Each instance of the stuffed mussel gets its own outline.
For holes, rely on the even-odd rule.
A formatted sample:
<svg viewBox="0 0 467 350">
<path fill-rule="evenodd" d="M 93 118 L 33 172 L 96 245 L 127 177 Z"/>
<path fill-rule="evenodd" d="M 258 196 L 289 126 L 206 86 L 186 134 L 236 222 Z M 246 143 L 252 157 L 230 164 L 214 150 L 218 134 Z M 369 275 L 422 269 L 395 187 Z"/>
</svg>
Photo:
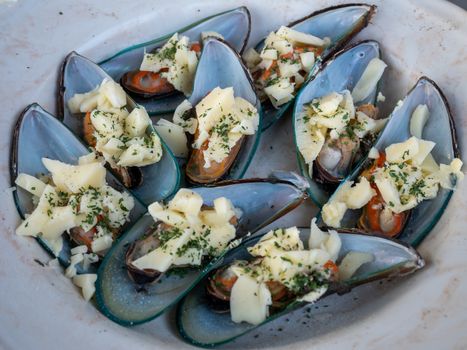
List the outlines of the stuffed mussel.
<svg viewBox="0 0 467 350">
<path fill-rule="evenodd" d="M 242 177 L 248 166 L 255 152 L 260 135 L 261 112 L 260 103 L 256 96 L 249 74 L 236 53 L 227 43 L 217 39 L 210 38 L 206 40 L 195 78 L 193 93 L 189 99 L 181 103 L 176 109 L 173 117 L 172 130 L 180 129 L 187 134 L 186 141 L 188 158 L 186 166 L 186 177 L 189 182 L 196 184 L 211 184 L 223 179 L 236 179 Z M 174 133 L 169 137 L 176 137 Z M 166 124 L 171 122 L 164 120 Z"/>
<path fill-rule="evenodd" d="M 391 237 L 397 237 L 415 246 L 425 237 L 441 216 L 457 184 L 464 176 L 461 169 L 463 164 L 459 157 L 453 120 L 445 97 L 435 83 L 428 78 L 422 77 L 412 89 L 404 100 L 398 104 L 392 113 L 391 119 L 365 161 L 337 190 L 323 208 L 322 217 L 324 224 L 333 227 L 357 228 L 366 232 L 379 234 Z"/>
<path fill-rule="evenodd" d="M 89 60 L 73 52 L 65 58 L 60 79 L 59 109 L 65 125 L 81 138 L 100 155 L 104 158 L 109 167 L 121 180 L 127 188 L 131 188 L 140 199 L 147 204 L 168 197 L 178 189 L 180 177 L 178 165 L 171 152 L 158 135 L 144 107 L 136 105 L 127 95 L 119 84 L 115 82 L 98 66 Z"/>
<path fill-rule="evenodd" d="M 134 198 L 116 178 L 106 171 L 101 158 L 91 152 L 62 124 L 54 117 L 37 105 L 30 105 L 22 114 L 18 120 L 13 137 L 10 171 L 12 185 L 16 185 L 14 197 L 18 211 L 24 220 L 15 231 L 18 235 L 35 237 L 43 247 L 67 269 L 65 273 L 77 286 L 81 287 L 85 298 L 89 300 L 94 293 L 96 277 L 96 265 L 106 253 L 112 244 L 125 229 L 143 215 L 145 211 L 144 205 Z"/>
<path fill-rule="evenodd" d="M 120 83 L 133 98 L 147 109 L 150 114 L 161 114 L 175 111 L 175 107 L 181 103 L 185 97 L 191 95 L 194 77 L 204 42 L 208 37 L 216 37 L 225 40 L 237 51 L 241 53 L 247 43 L 250 32 L 250 15 L 246 7 L 240 7 L 235 9 L 223 12 L 206 18 L 181 29 L 176 32 L 154 40 L 125 49 L 100 63 L 101 67 L 113 78 Z"/>
<path fill-rule="evenodd" d="M 294 227 L 272 230 L 260 237 L 254 237 L 244 242 L 225 256 L 222 266 L 218 266 L 191 291 L 180 303 L 177 312 L 177 322 L 180 333 L 185 340 L 191 344 L 203 347 L 212 347 L 226 343 L 276 318 L 336 292 L 341 293 L 361 284 L 380 279 L 404 276 L 416 271 L 424 266 L 424 261 L 415 250 L 396 241 L 354 233 L 339 233 L 333 230 L 323 231 L 316 226 L 314 218 L 310 229 L 298 229 Z"/>
<path fill-rule="evenodd" d="M 294 121 L 295 141 L 297 148 L 297 156 L 302 173 L 310 182 L 310 195 L 317 205 L 322 206 L 336 187 L 366 156 L 387 120 L 380 115 L 376 106 L 378 93 L 378 84 L 387 65 L 381 60 L 378 42 L 364 41 L 340 52 L 324 66 L 314 79 L 303 88 L 296 102 L 294 110 Z"/>
<path fill-rule="evenodd" d="M 254 48 L 247 50 L 243 57 L 254 78 L 256 88 L 264 110 L 264 117 L 263 130 L 270 126 L 281 117 L 290 105 L 303 84 L 313 78 L 322 62 L 343 46 L 368 25 L 377 7 L 364 4 L 348 4 L 327 8 L 313 13 L 302 19 L 285 26 L 281 26 L 277 31 L 272 32 Z"/>
<path fill-rule="evenodd" d="M 187 293 L 224 254 L 243 237 L 258 230 L 299 205 L 306 197 L 304 189 L 297 188 L 303 185 L 303 179 L 292 177 L 287 174 L 280 174 L 280 178 L 227 181 L 212 187 L 202 187 L 190 189 L 182 189 L 167 203 L 156 202 L 149 206 L 149 215 L 143 216 L 120 240 L 110 251 L 99 270 L 97 284 L 97 300 L 100 310 L 109 318 L 123 325 L 133 325 L 146 322 L 160 315 Z M 255 196 L 255 201 L 250 200 L 251 195 Z"/>
</svg>

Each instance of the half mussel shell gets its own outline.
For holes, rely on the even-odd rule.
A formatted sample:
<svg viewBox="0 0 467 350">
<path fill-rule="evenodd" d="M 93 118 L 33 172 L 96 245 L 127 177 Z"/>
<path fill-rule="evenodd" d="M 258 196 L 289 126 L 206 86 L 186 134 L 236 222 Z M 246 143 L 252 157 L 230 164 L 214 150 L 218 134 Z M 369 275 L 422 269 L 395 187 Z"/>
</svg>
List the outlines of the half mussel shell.
<svg viewBox="0 0 467 350">
<path fill-rule="evenodd" d="M 83 130 L 84 116 L 80 114 L 75 116 L 70 112 L 67 106 L 67 101 L 77 93 L 83 93 L 88 92 L 99 86 L 105 78 L 111 79 L 100 67 L 88 59 L 72 51 L 66 58 L 62 67 L 59 83 L 58 107 L 60 119 L 74 134 L 84 140 Z M 165 199 L 173 194 L 178 190 L 180 183 L 180 171 L 176 160 L 162 139 L 161 140 L 163 154 L 161 160 L 157 163 L 142 167 L 131 167 L 119 170 L 120 169 L 110 169 L 114 172 L 128 184 L 132 185 L 132 192 L 142 201 L 147 205 L 159 200 Z M 135 102 L 127 95 L 127 105 L 130 111 L 137 106 Z M 156 132 L 151 125 L 147 131 Z"/>
<path fill-rule="evenodd" d="M 215 310 L 206 295 L 206 287 L 209 280 L 206 276 L 179 304 L 177 310 L 177 325 L 179 332 L 183 339 L 192 345 L 209 348 L 227 343 L 271 321 L 306 305 L 304 302 L 293 301 L 280 311 L 277 311 L 270 316 L 260 325 L 252 325 L 246 322 L 238 323 L 233 323 L 229 312 L 220 313 Z M 385 238 L 354 233 L 340 233 L 342 245 L 338 261 L 350 251 L 364 252 L 373 254 L 374 260 L 360 267 L 350 279 L 330 286 L 328 291 L 322 298 L 336 292 L 341 293 L 349 291 L 354 287 L 373 281 L 404 276 L 413 273 L 424 266 L 424 261 L 414 249 L 403 243 Z M 217 264 L 214 268 L 221 268 L 237 260 L 249 260 L 252 256 L 248 253 L 247 248 L 257 243 L 260 237 L 256 236 L 245 241 L 238 247 L 228 253 L 221 264 Z M 300 234 L 302 241 L 306 242 L 309 235 L 309 229 L 300 229 Z M 358 293 L 358 288 L 354 293 Z"/>
<path fill-rule="evenodd" d="M 42 158 L 46 157 L 70 164 L 77 164 L 79 157 L 89 153 L 89 149 L 65 126 L 55 117 L 44 110 L 37 104 L 32 104 L 25 109 L 18 119 L 14 128 L 10 160 L 10 179 L 13 187 L 19 173 L 24 173 L 35 176 L 39 174 L 46 174 L 47 170 L 42 163 Z M 13 192 L 14 200 L 20 216 L 24 219 L 26 214 L 35 210 L 31 194 L 17 186 Z M 135 205 L 130 215 L 130 221 L 121 229 L 123 230 L 139 219 L 146 211 L 145 206 L 135 197 Z M 57 257 L 63 266 L 68 266 L 70 259 L 70 250 L 73 244 L 68 240 L 63 238 L 63 247 Z M 107 183 L 119 191 L 127 191 L 114 175 L 107 171 Z M 46 240 L 37 237 L 38 242 L 51 254 L 55 256 L 54 250 Z"/>
<path fill-rule="evenodd" d="M 313 177 L 310 176 L 310 171 L 309 167 L 304 160 L 298 148 L 297 139 L 297 121 L 304 108 L 305 104 L 309 103 L 315 98 L 323 96 L 332 92 L 340 92 L 346 89 L 352 91 L 362 75 L 369 62 L 375 58 L 380 58 L 380 50 L 378 42 L 374 41 L 363 41 L 341 51 L 323 65 L 313 80 L 306 84 L 301 90 L 296 100 L 293 112 L 294 120 L 294 128 L 297 157 L 301 173 L 308 181 L 310 186 L 308 191 L 313 201 L 320 207 L 326 203 L 338 184 L 343 178 L 343 176 L 338 180 L 324 169 L 317 168 L 313 169 Z M 358 105 L 375 104 L 378 92 L 378 85 L 374 90 L 367 98 L 362 101 L 358 101 Z M 369 151 L 371 144 L 364 147 Z M 353 170 L 350 168 L 346 176 Z M 352 168 L 354 168 L 359 164 L 354 164 Z M 367 154 L 362 155 L 365 159 Z M 363 148 L 361 144 L 359 147 Z"/>
<path fill-rule="evenodd" d="M 436 144 L 431 153 L 437 163 L 449 164 L 455 158 L 460 158 L 454 122 L 448 103 L 443 93 L 434 81 L 426 77 L 421 77 L 403 100 L 395 107 L 385 128 L 380 135 L 374 146 L 380 152 L 384 152 L 385 148 L 392 144 L 405 141 L 412 136 L 410 132 L 410 121 L 415 108 L 421 104 L 427 105 L 430 115 L 423 130 L 422 139 L 432 141 Z M 427 236 L 442 216 L 454 192 L 440 187 L 435 198 L 421 202 L 407 214 L 407 220 L 402 230 L 398 235 L 398 239 L 416 247 Z M 340 226 L 347 228 L 354 228 L 358 226 L 358 222 L 365 222 L 362 216 L 364 209 L 348 210 Z M 355 182 L 363 171 L 371 166 L 373 159 L 367 159 L 349 175 L 348 180 Z"/>
<path fill-rule="evenodd" d="M 204 159 L 201 151 L 192 150 L 186 168 L 186 176 L 189 181 L 196 184 L 205 184 L 212 183 L 222 180 L 239 179 L 244 175 L 255 153 L 261 133 L 261 120 L 262 116 L 261 105 L 255 93 L 250 74 L 238 55 L 226 42 L 215 39 L 206 39 L 195 77 L 193 92 L 189 99 L 190 103 L 195 106 L 216 87 L 224 88 L 233 87 L 235 97 L 242 97 L 252 104 L 258 111 L 260 119 L 258 129 L 254 135 L 244 136 L 231 151 L 224 163 L 214 163 L 209 169 L 204 168 Z"/>
</svg>

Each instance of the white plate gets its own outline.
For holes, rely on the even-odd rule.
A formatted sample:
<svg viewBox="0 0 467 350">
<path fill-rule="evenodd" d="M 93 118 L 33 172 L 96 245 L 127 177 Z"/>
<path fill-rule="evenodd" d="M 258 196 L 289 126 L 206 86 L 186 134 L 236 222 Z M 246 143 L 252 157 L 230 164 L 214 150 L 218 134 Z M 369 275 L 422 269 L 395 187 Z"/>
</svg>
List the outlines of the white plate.
<svg viewBox="0 0 467 350">
<path fill-rule="evenodd" d="M 96 1 L 88 0 L 76 2 L 20 0 L 16 3 L 0 1 L 0 66 L 2 110 L 0 120 L 0 173 L 0 184 L 2 247 L 0 255 L 0 347 L 19 349 L 59 348 L 68 349 L 126 349 L 190 348 L 177 337 L 173 324 L 173 312 L 145 325 L 130 329 L 119 326 L 106 319 L 90 304 L 84 302 L 75 288 L 59 268 L 41 267 L 34 259 L 46 262 L 49 258 L 33 240 L 16 236 L 13 232 L 19 221 L 9 188 L 8 160 L 12 126 L 19 112 L 29 103 L 37 101 L 49 111 L 55 112 L 55 90 L 59 63 L 69 51 L 75 50 L 97 61 L 124 47 L 154 38 L 209 15 L 244 4 L 251 10 L 253 25 L 250 45 L 279 25 L 301 17 L 315 10 L 342 2 L 297 0 L 269 1 L 259 0 L 237 1 L 133 1 L 118 0 Z M 348 294 L 349 306 L 342 316 L 331 318 L 325 307 L 310 313 L 311 321 L 302 310 L 269 326 L 231 346 L 249 348 L 270 346 L 278 349 L 365 348 L 464 348 L 467 344 L 467 259 L 466 208 L 467 180 L 453 197 L 446 213 L 419 249 L 428 263 L 424 270 L 410 278 L 392 285 L 391 290 L 381 287 L 381 295 L 356 301 Z M 381 41 L 384 59 L 390 66 L 382 92 L 388 97 L 382 112 L 388 112 L 416 81 L 419 76 L 426 75 L 435 80 L 446 93 L 456 119 L 461 152 L 466 152 L 467 120 L 464 115 L 467 108 L 467 12 L 445 1 L 374 1 L 380 7 L 372 25 L 359 35 L 359 39 L 372 38 Z M 248 176 L 265 176 L 273 169 L 297 169 L 293 147 L 290 116 L 285 118 L 265 133 Z M 307 225 L 316 210 L 308 203 L 281 220 L 280 225 Z M 311 329 L 312 321 L 318 321 L 321 326 Z"/>
</svg>

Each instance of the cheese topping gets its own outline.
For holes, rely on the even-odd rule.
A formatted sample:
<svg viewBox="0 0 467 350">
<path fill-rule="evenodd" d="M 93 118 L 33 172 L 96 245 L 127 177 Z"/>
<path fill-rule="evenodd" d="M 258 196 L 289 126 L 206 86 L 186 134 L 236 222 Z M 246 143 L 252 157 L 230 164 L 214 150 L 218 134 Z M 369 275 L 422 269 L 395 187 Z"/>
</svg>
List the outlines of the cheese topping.
<svg viewBox="0 0 467 350">
<path fill-rule="evenodd" d="M 171 83 L 175 89 L 182 92 L 187 96 L 191 94 L 195 72 L 197 67 L 200 51 L 199 43 L 190 43 L 188 37 L 175 33 L 161 48 L 157 49 L 155 53 L 145 53 L 143 60 L 140 67 L 141 71 L 151 71 L 157 73 L 161 72 L 161 76 Z M 203 38 L 214 35 L 208 33 L 203 36 Z"/>
<path fill-rule="evenodd" d="M 269 98 L 272 104 L 277 108 L 293 99 L 295 93 L 305 80 L 307 75 L 314 66 L 316 59 L 330 43 L 329 38 L 321 39 L 310 34 L 303 33 L 287 27 L 281 26 L 278 31 L 270 33 L 265 40 L 264 46 L 260 54 L 251 48 L 245 52 L 243 58 L 255 78 L 255 84 L 258 94 L 262 100 Z"/>
<path fill-rule="evenodd" d="M 233 286 L 230 297 L 230 305 L 232 320 L 237 323 L 244 321 L 253 324 L 258 324 L 265 320 L 269 313 L 269 307 L 276 296 L 268 288 L 271 282 L 279 283 L 293 294 L 309 302 L 314 302 L 327 291 L 327 286 L 331 278 L 331 267 L 337 268 L 335 264 L 341 245 L 339 235 L 334 231 L 324 232 L 317 228 L 313 220 L 308 249 L 304 249 L 304 243 L 300 240 L 298 228 L 294 227 L 270 231 L 259 240 L 257 244 L 248 248 L 249 253 L 257 259 L 250 261 L 237 261 L 228 268 L 238 277 Z"/>
<path fill-rule="evenodd" d="M 456 158 L 448 165 L 443 164 L 437 165 L 430 153 L 435 146 L 434 142 L 419 139 L 413 136 L 404 142 L 392 144 L 385 149 L 385 155 L 379 155 L 377 162 L 380 158 L 385 156 L 385 161 L 380 166 L 375 166 L 360 176 L 360 182 L 354 186 L 352 181 L 348 181 L 342 184 L 328 203 L 324 205 L 322 215 L 324 222 L 331 227 L 340 227 L 342 219 L 347 209 L 358 209 L 364 207 L 376 194 L 376 188 L 384 201 L 384 209 L 397 214 L 415 208 L 420 202 L 437 197 L 439 186 L 448 189 L 454 189 L 457 182 L 463 179 L 464 175 L 461 170 L 462 161 Z"/>
<path fill-rule="evenodd" d="M 183 102 L 176 110 L 173 121 L 177 124 L 184 128 L 186 132 L 193 133 L 196 129 L 196 137 L 192 147 L 196 149 L 203 149 L 203 153 L 205 162 L 204 167 L 209 168 L 212 162 L 221 163 L 230 153 L 232 149 L 243 136 L 249 135 L 253 135 L 257 132 L 259 121 L 259 114 L 255 107 L 249 102 L 243 98 L 234 96 L 234 92 L 233 87 L 223 88 L 216 87 L 196 105 L 195 109 L 197 119 L 193 117 L 190 109 L 191 105 L 188 101 Z"/>
<path fill-rule="evenodd" d="M 187 265 L 194 266 L 201 265 L 203 256 L 218 256 L 235 237 L 236 230 L 231 220 L 239 217 L 231 202 L 225 197 L 214 199 L 213 208 L 203 208 L 203 199 L 199 194 L 187 189 L 180 189 L 167 206 L 157 202 L 149 205 L 149 212 L 156 222 L 161 222 L 165 224 L 163 229 L 155 233 L 160 243 L 156 248 L 132 262 L 134 266 L 140 269 L 152 269 L 162 272 L 169 270 L 173 266 Z"/>
<path fill-rule="evenodd" d="M 111 80 L 104 79 L 100 86 L 87 93 L 81 94 L 75 94 L 68 102 L 71 113 L 90 113 L 89 118 L 90 126 L 87 125 L 88 121 L 86 116 L 84 131 L 86 140 L 94 139 L 96 149 L 112 167 L 146 166 L 158 162 L 162 156 L 162 149 L 159 137 L 150 127 L 152 123 L 144 107 L 138 106 L 129 113 L 126 107 L 127 103 L 126 94 L 120 85 Z"/>
<path fill-rule="evenodd" d="M 87 301 L 94 294 L 94 287 L 95 275 L 76 275 L 76 266 L 82 264 L 84 269 L 88 269 L 89 265 L 98 261 L 98 257 L 95 253 L 103 254 L 113 243 L 113 237 L 129 219 L 129 215 L 134 205 L 133 198 L 125 192 L 119 192 L 106 184 L 105 177 L 106 172 L 102 163 L 93 153 L 80 158 L 79 165 L 71 165 L 43 157 L 42 162 L 51 175 L 47 183 L 28 174 L 19 174 L 16 181 L 17 185 L 32 194 L 36 199 L 37 205 L 33 212 L 29 214 L 16 230 L 16 234 L 23 236 L 41 237 L 51 246 L 61 246 L 63 234 L 71 229 L 80 229 L 83 233 L 90 234 L 90 246 L 79 246 L 71 250 L 71 260 L 66 272 L 66 277 L 73 278 L 73 282 L 83 289 L 83 295 Z M 59 248 L 56 255 L 61 252 Z"/>
<path fill-rule="evenodd" d="M 340 142 L 344 138 L 351 140 L 360 140 L 366 137 L 374 137 L 384 126 L 388 119 L 376 119 L 364 113 L 367 108 L 360 110 L 355 108 L 352 96 L 348 90 L 345 90 L 341 93 L 333 92 L 322 97 L 313 99 L 311 103 L 304 106 L 304 110 L 297 119 L 296 124 L 296 135 L 297 145 L 299 150 L 311 170 L 312 164 L 318 156 L 327 142 L 329 143 L 328 148 L 332 148 Z M 371 111 L 376 111 L 376 108 L 371 105 L 364 105 L 368 107 L 371 106 Z M 338 164 L 336 162 L 328 167 L 332 168 Z M 348 145 L 351 141 L 346 141 Z M 335 160 L 340 161 L 340 157 Z"/>
</svg>

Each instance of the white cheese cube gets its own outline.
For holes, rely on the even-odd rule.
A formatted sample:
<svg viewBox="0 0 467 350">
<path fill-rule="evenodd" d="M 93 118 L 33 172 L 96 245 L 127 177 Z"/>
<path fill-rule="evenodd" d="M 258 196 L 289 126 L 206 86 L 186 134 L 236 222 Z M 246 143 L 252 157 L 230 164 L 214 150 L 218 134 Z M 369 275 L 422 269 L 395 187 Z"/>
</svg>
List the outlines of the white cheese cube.
<svg viewBox="0 0 467 350">
<path fill-rule="evenodd" d="M 284 38 L 295 43 L 299 43 L 316 46 L 320 47 L 325 45 L 325 42 L 321 39 L 313 35 L 297 31 L 293 29 L 283 26 L 281 26 L 277 32 L 276 31 L 277 36 Z"/>
<path fill-rule="evenodd" d="M 210 247 L 211 247 L 215 250 L 216 254 L 220 254 L 227 246 L 229 242 L 236 238 L 236 230 L 234 226 L 228 223 L 223 223 L 225 224 L 210 227 L 210 234 L 205 237 L 208 242 Z"/>
<path fill-rule="evenodd" d="M 132 137 L 139 137 L 144 135 L 148 126 L 151 125 L 151 121 L 149 115 L 144 107 L 138 106 L 132 110 L 132 112 L 128 116 L 125 121 L 125 131 Z"/>
<path fill-rule="evenodd" d="M 304 70 L 307 72 L 308 72 L 313 68 L 315 61 L 315 57 L 314 52 L 305 52 L 298 55 L 300 56 L 300 60 Z"/>
<path fill-rule="evenodd" d="M 316 218 L 313 218 L 311 222 L 310 233 L 310 235 L 308 241 L 308 249 L 316 249 L 321 247 L 327 239 L 328 237 L 328 233 L 321 230 L 316 224 Z"/>
<path fill-rule="evenodd" d="M 429 110 L 426 104 L 421 104 L 417 106 L 412 114 L 410 121 L 410 131 L 411 135 L 421 139 L 422 137 L 424 127 L 429 117 Z"/>
<path fill-rule="evenodd" d="M 324 244 L 325 249 L 329 254 L 331 260 L 336 261 L 338 257 L 341 247 L 342 243 L 340 239 L 339 234 L 335 231 L 330 229 L 328 238 Z"/>
<path fill-rule="evenodd" d="M 277 60 L 278 58 L 278 54 L 276 50 L 272 49 L 266 49 L 261 52 L 260 56 L 262 59 L 271 60 Z"/>
<path fill-rule="evenodd" d="M 203 255 L 203 251 L 195 248 L 189 248 L 180 256 L 176 254 L 175 255 L 172 262 L 172 265 L 179 266 L 197 266 L 201 265 Z"/>
<path fill-rule="evenodd" d="M 290 42 L 286 40 L 281 40 L 280 38 L 275 40 L 270 44 L 270 45 L 279 52 L 280 55 L 285 55 L 291 53 L 293 50 L 293 46 Z"/>
<path fill-rule="evenodd" d="M 36 237 L 42 230 L 45 225 L 49 219 L 48 215 L 47 215 L 46 211 L 40 208 L 36 208 L 20 225 L 16 230 L 16 234 L 22 236 L 32 236 Z"/>
<path fill-rule="evenodd" d="M 397 210 L 396 208 L 400 207 L 400 198 L 399 193 L 393 182 L 388 179 L 384 178 L 376 178 L 375 181 L 379 191 L 385 202 L 391 210 Z"/>
<path fill-rule="evenodd" d="M 192 231 L 186 228 L 179 237 L 175 237 L 171 239 L 167 242 L 165 246 L 159 247 L 145 255 L 133 261 L 132 264 L 139 269 L 151 269 L 156 270 L 160 272 L 164 272 L 168 270 L 171 266 L 176 256 L 176 251 L 185 244 L 187 243 L 192 235 Z"/>
<path fill-rule="evenodd" d="M 120 121 L 119 115 L 111 112 L 105 112 L 98 110 L 93 110 L 91 113 L 91 122 L 93 126 L 100 135 L 105 136 L 114 136 L 118 137 L 123 134 L 124 130 L 123 125 Z"/>
<path fill-rule="evenodd" d="M 112 246 L 113 240 L 111 235 L 104 235 L 93 240 L 91 244 L 91 248 L 94 253 L 102 252 L 107 250 Z"/>
<path fill-rule="evenodd" d="M 335 114 L 344 97 L 340 94 L 336 92 L 331 92 L 331 93 L 323 96 L 317 99 L 313 100 L 312 106 L 316 113 L 326 116 L 331 116 Z"/>
<path fill-rule="evenodd" d="M 378 159 L 380 155 L 378 150 L 374 147 L 372 147 L 369 152 L 368 154 L 368 158 L 373 159 Z"/>
<path fill-rule="evenodd" d="M 259 324 L 265 320 L 269 314 L 269 307 L 272 303 L 270 291 L 264 283 L 259 283 L 254 279 L 248 276 L 245 275 L 239 276 L 232 288 L 230 299 L 230 305 L 232 322 L 239 323 L 244 321 L 254 325 Z"/>
<path fill-rule="evenodd" d="M 228 113 L 233 107 L 235 102 L 234 97 L 234 92 L 232 87 L 223 89 L 216 87 L 196 105 L 196 112 L 198 119 L 199 127 L 200 131 L 204 131 L 209 132 L 214 125 L 216 125 L 223 115 Z"/>
<path fill-rule="evenodd" d="M 278 101 L 282 101 L 285 99 L 291 100 L 293 97 L 294 89 L 294 85 L 287 79 L 280 79 L 277 83 L 266 87 L 264 90 L 267 95 L 271 97 L 275 100 Z"/>
<path fill-rule="evenodd" d="M 189 152 L 188 150 L 187 139 L 184 129 L 179 125 L 170 122 L 170 121 L 161 118 L 154 127 L 158 133 L 170 148 L 173 154 L 177 157 L 187 157 Z"/>
<path fill-rule="evenodd" d="M 65 207 L 56 207 L 52 208 L 47 221 L 42 227 L 41 232 L 43 237 L 47 240 L 53 241 L 60 237 L 64 232 L 76 226 L 76 219 L 75 215 L 71 206 L 67 206 Z"/>
<path fill-rule="evenodd" d="M 227 223 L 231 218 L 235 216 L 235 209 L 231 201 L 228 199 L 224 197 L 220 197 L 215 199 L 213 203 L 216 213 L 224 218 Z"/>
<path fill-rule="evenodd" d="M 319 298 L 325 294 L 327 290 L 327 288 L 326 286 L 322 286 L 315 289 L 301 297 L 296 300 L 300 301 L 304 301 L 308 303 L 312 303 L 316 302 Z"/>
<path fill-rule="evenodd" d="M 162 61 L 159 57 L 159 55 L 150 53 L 145 53 L 143 57 L 143 60 L 140 66 L 140 70 L 143 71 L 149 71 L 157 73 L 158 72 L 165 66 Z"/>
<path fill-rule="evenodd" d="M 373 58 L 368 64 L 364 71 L 362 75 L 355 86 L 352 92 L 352 96 L 355 103 L 362 101 L 367 98 L 376 87 L 383 74 L 385 69 L 387 66 L 385 62 L 378 58 Z"/>
<path fill-rule="evenodd" d="M 106 97 L 106 98 L 111 104 L 115 108 L 119 108 L 124 107 L 127 103 L 127 97 L 125 92 L 121 86 L 117 83 L 112 80 L 104 79 L 99 89 L 99 93 Z"/>
<path fill-rule="evenodd" d="M 328 226 L 338 228 L 341 226 L 341 221 L 343 218 L 347 209 L 347 207 L 345 203 L 337 201 L 330 201 L 323 206 L 322 211 L 322 216 L 323 220 Z"/>
<path fill-rule="evenodd" d="M 279 61 L 278 64 L 280 75 L 283 78 L 289 78 L 298 74 L 298 73 L 301 69 L 301 65 L 298 63 L 292 63 L 289 61 L 284 61 L 286 62 Z"/>
<path fill-rule="evenodd" d="M 78 165 L 81 165 L 93 163 L 101 163 L 102 161 L 102 160 L 96 153 L 92 152 L 89 153 L 89 154 L 81 156 L 78 161 Z"/>
<path fill-rule="evenodd" d="M 182 227 L 186 225 L 186 221 L 185 217 L 181 214 L 172 210 L 166 209 L 161 208 L 160 204 L 156 202 L 152 204 L 148 207 L 149 214 L 153 217 L 154 221 L 161 221 L 170 226 Z"/>
<path fill-rule="evenodd" d="M 404 142 L 393 144 L 385 148 L 386 158 L 388 162 L 401 163 L 411 159 L 419 152 L 419 143 L 417 137 L 412 137 Z"/>
<path fill-rule="evenodd" d="M 92 163 L 75 166 L 63 163 L 59 161 L 46 158 L 41 158 L 44 165 L 51 174 L 55 185 L 60 189 L 67 192 L 78 193 L 81 188 L 86 188 L 91 186 L 97 188 L 99 188 L 105 185 L 106 169 L 99 163 Z"/>
<path fill-rule="evenodd" d="M 183 213 L 187 215 L 196 216 L 200 213 L 201 208 L 203 204 L 203 198 L 197 193 L 188 189 L 181 188 L 169 203 L 168 207 L 170 210 L 177 211 Z"/>
<path fill-rule="evenodd" d="M 123 142 L 116 138 L 110 138 L 105 144 L 97 148 L 104 153 L 111 155 L 115 155 L 117 156 L 122 153 L 124 148 L 125 148 L 125 144 Z"/>
<path fill-rule="evenodd" d="M 463 164 L 461 160 L 457 158 L 454 158 L 449 165 L 440 164 L 440 169 L 438 173 L 438 177 L 440 182 L 440 186 L 446 189 L 454 189 L 456 186 L 458 181 L 463 180 L 464 175 L 461 169 Z M 455 180 L 455 183 L 452 181 Z M 451 178 L 454 177 L 455 179 Z"/>
<path fill-rule="evenodd" d="M 40 197 L 45 188 L 46 184 L 40 180 L 33 176 L 24 173 L 20 173 L 16 179 L 15 182 L 16 185 L 24 189 L 34 195 L 38 197 Z"/>
<path fill-rule="evenodd" d="M 353 209 L 359 209 L 366 205 L 370 200 L 376 193 L 368 181 L 365 177 L 361 177 L 360 182 L 356 184 L 352 187 L 347 190 L 345 199 L 346 198 L 345 202 L 348 208 Z"/>
<path fill-rule="evenodd" d="M 91 299 L 95 292 L 95 283 L 97 279 L 97 274 L 82 274 L 74 276 L 72 280 L 74 284 L 82 289 L 82 293 L 85 300 L 88 301 Z"/>
<path fill-rule="evenodd" d="M 418 142 L 418 152 L 412 158 L 412 163 L 416 165 L 421 165 L 426 158 L 430 153 L 436 145 L 435 142 L 419 139 Z"/>
</svg>

